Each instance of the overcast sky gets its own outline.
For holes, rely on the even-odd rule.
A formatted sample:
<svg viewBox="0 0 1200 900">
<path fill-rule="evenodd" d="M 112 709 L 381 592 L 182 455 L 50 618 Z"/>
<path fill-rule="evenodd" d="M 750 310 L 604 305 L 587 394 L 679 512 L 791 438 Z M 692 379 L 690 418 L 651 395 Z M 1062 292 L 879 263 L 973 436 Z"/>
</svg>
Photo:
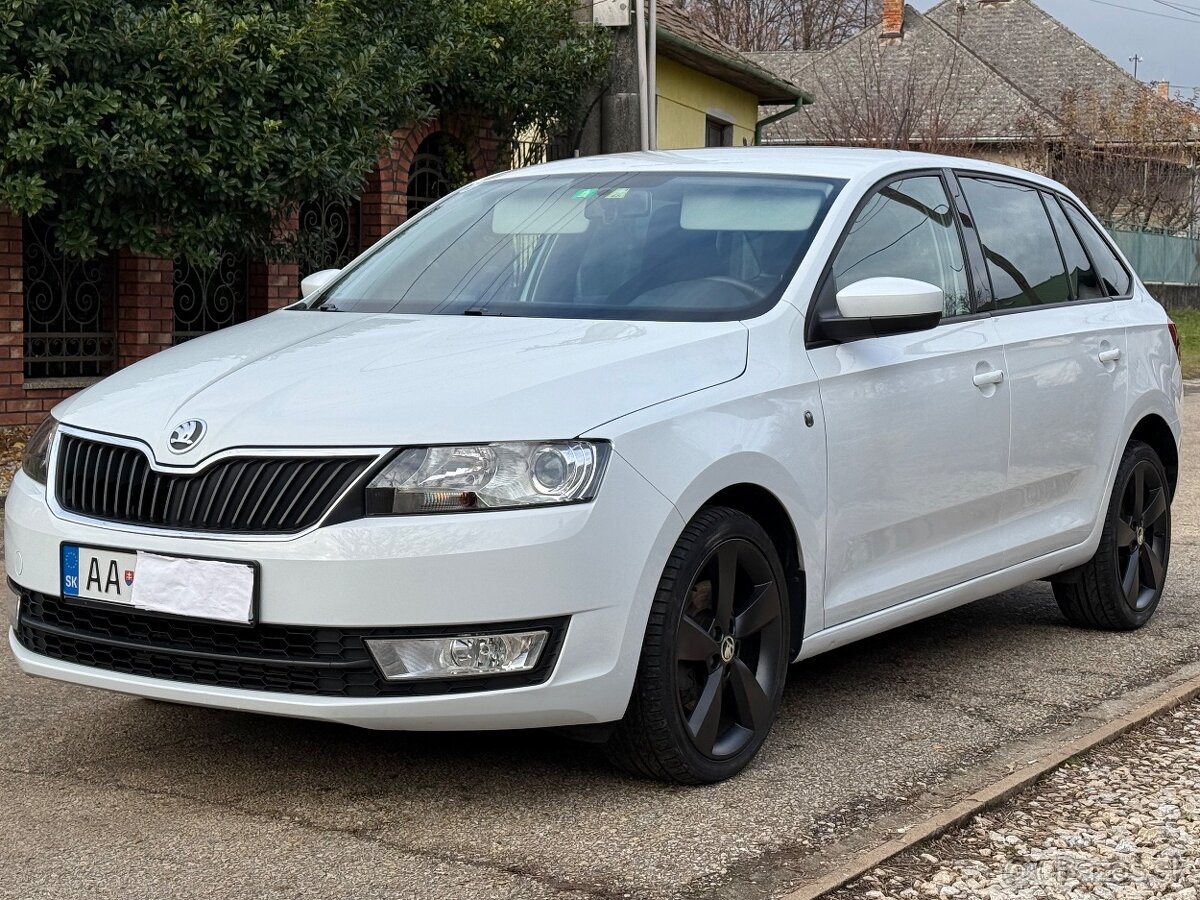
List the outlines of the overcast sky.
<svg viewBox="0 0 1200 900">
<path fill-rule="evenodd" d="M 1136 53 L 1142 60 L 1138 65 L 1138 78 L 1143 81 L 1167 80 L 1191 93 L 1192 88 L 1200 85 L 1200 0 L 1032 0 L 1129 71 L 1132 67 L 1128 58 Z M 923 11 L 934 5 L 937 0 L 908 0 Z"/>
</svg>

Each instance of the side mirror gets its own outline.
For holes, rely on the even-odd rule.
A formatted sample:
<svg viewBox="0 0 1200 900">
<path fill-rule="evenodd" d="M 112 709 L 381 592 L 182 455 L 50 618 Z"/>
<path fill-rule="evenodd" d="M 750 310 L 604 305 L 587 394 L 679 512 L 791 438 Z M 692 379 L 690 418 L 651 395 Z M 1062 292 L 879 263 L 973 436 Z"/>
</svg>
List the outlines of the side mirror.
<svg viewBox="0 0 1200 900">
<path fill-rule="evenodd" d="M 326 269 L 310 274 L 301 281 L 301 296 L 306 299 L 314 293 L 323 288 L 335 279 L 340 273 L 342 269 Z"/>
<path fill-rule="evenodd" d="M 828 339 L 839 341 L 928 330 L 939 324 L 944 308 L 944 294 L 942 289 L 926 282 L 900 277 L 874 277 L 861 280 L 842 288 L 836 295 L 836 316 L 827 308 L 819 317 L 821 332 Z"/>
</svg>

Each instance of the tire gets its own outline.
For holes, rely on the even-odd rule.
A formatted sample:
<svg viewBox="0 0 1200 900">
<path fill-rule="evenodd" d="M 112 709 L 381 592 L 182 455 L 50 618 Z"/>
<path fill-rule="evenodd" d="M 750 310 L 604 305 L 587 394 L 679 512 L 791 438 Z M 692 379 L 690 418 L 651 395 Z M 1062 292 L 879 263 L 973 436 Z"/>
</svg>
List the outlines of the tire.
<svg viewBox="0 0 1200 900">
<path fill-rule="evenodd" d="M 1131 630 L 1139 628 L 1149 620 L 1159 604 L 1165 583 L 1170 551 L 1171 524 L 1169 480 L 1158 454 L 1144 442 L 1132 441 L 1126 448 L 1117 472 L 1098 549 L 1092 559 L 1054 584 L 1054 593 L 1062 613 L 1073 626 L 1109 630 Z"/>
<path fill-rule="evenodd" d="M 741 771 L 757 753 L 777 716 L 789 660 L 789 610 L 784 570 L 772 541 L 762 527 L 747 515 L 729 508 L 713 507 L 701 510 L 687 526 L 670 556 L 653 601 L 633 692 L 626 714 L 605 747 L 614 764 L 640 777 L 685 784 L 703 784 L 726 780 Z"/>
</svg>

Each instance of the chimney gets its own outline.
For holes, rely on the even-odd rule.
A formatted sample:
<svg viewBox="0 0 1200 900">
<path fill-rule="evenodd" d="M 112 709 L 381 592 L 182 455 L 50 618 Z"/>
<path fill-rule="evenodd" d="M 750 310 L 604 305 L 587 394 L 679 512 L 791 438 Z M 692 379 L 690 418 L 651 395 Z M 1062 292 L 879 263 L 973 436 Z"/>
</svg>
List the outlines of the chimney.
<svg viewBox="0 0 1200 900">
<path fill-rule="evenodd" d="M 905 6 L 905 0 L 883 0 L 882 25 L 880 36 L 880 40 L 898 38 L 902 36 Z"/>
<path fill-rule="evenodd" d="M 1170 99 L 1170 85 L 1169 81 L 1164 80 L 1162 81 L 1155 82 L 1155 89 L 1157 96 L 1163 99 Z"/>
</svg>

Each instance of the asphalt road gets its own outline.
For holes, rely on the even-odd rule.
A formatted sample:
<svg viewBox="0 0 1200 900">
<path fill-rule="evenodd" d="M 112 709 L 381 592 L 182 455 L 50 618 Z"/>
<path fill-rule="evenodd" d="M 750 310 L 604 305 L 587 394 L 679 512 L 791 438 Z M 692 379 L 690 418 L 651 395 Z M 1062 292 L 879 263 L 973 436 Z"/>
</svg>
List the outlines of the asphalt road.
<svg viewBox="0 0 1200 900">
<path fill-rule="evenodd" d="M 595 749 L 542 733 L 394 734 L 166 705 L 23 677 L 4 648 L 0 653 L 0 898 L 374 898 L 759 897 L 781 892 L 817 849 L 917 806 L 918 798 L 971 779 L 978 763 L 1080 723 L 1085 712 L 1200 659 L 1200 482 L 1196 452 L 1185 449 L 1185 472 L 1174 510 L 1175 539 L 1167 594 L 1153 623 L 1136 634 L 1091 633 L 1066 627 L 1045 584 L 1030 585 L 801 664 L 792 670 L 780 722 L 754 766 L 732 782 L 704 788 L 673 788 L 631 780 L 610 770 Z M 1200 395 L 1185 399 L 1189 447 L 1200 441 Z"/>
</svg>

